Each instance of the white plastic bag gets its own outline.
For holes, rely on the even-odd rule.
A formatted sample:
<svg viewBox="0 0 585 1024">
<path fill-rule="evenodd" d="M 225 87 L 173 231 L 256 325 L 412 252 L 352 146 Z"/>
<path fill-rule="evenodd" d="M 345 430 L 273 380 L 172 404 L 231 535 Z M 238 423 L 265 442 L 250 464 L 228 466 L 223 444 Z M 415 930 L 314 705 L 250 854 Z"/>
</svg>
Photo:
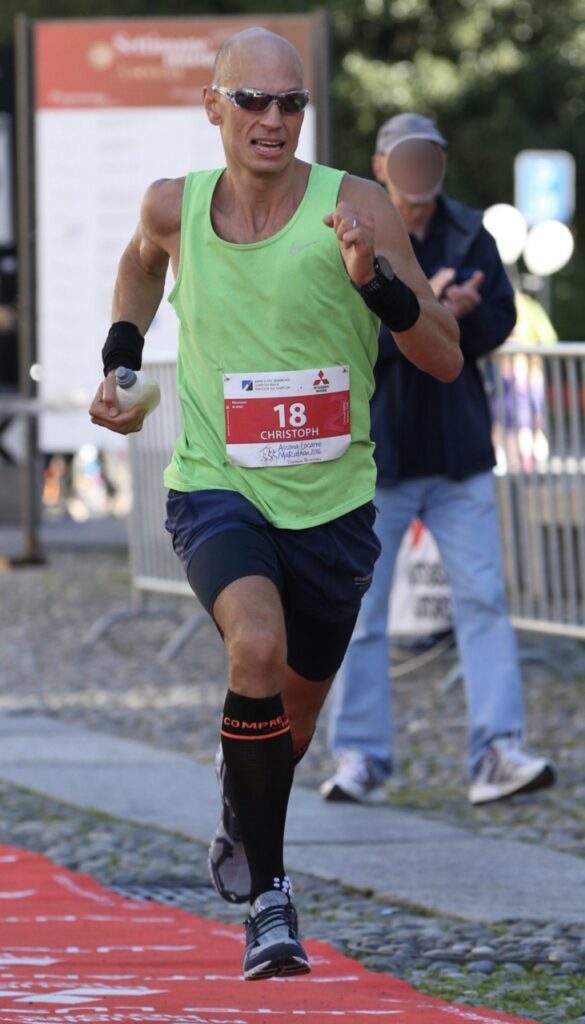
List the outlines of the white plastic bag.
<svg viewBox="0 0 585 1024">
<path fill-rule="evenodd" d="M 419 520 L 414 520 L 405 534 L 398 554 L 390 603 L 389 630 L 391 637 L 423 637 L 451 630 L 453 622 L 450 590 L 436 544 L 431 534 Z"/>
</svg>

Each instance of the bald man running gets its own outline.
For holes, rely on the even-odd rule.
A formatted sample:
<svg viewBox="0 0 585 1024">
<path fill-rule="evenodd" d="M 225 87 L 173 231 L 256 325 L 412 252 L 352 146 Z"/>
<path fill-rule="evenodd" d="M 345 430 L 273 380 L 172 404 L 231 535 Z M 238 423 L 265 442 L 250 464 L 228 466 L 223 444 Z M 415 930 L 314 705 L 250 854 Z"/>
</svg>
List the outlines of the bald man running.
<svg viewBox="0 0 585 1024">
<path fill-rule="evenodd" d="M 208 118 L 221 132 L 227 167 L 154 183 L 144 197 L 138 229 L 122 257 L 115 286 L 112 327 L 103 350 L 104 376 L 89 413 L 95 423 L 124 434 L 141 429 L 145 410 L 119 411 L 115 397 L 115 368 L 120 365 L 140 368 L 143 339 L 161 300 L 169 261 L 176 279 L 170 298 L 179 318 L 178 385 L 185 425 L 164 478 L 169 491 L 167 525 L 192 587 L 222 633 L 228 655 L 229 684 L 221 721 L 218 769 L 224 809 L 209 855 L 214 884 L 224 898 L 253 904 L 246 924 L 245 979 L 306 973 L 311 967 L 302 945 L 283 861 L 283 836 L 294 767 L 310 743 L 320 709 L 345 652 L 380 547 L 373 531 L 375 472 L 369 428 L 369 409 L 380 319 L 393 331 L 399 348 L 415 365 L 444 381 L 455 379 L 461 368 L 457 323 L 437 301 L 412 253 L 405 229 L 381 186 L 294 157 L 309 95 L 304 91 L 300 55 L 285 39 L 257 28 L 232 37 L 218 54 L 213 83 L 203 91 Z"/>
</svg>

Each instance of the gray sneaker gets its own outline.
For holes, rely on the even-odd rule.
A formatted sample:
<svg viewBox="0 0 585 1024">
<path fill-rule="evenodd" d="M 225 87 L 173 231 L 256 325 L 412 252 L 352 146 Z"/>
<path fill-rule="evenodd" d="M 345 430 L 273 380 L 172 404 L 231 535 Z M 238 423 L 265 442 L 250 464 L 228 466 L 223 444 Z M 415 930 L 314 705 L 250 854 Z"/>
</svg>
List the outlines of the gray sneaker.
<svg viewBox="0 0 585 1024">
<path fill-rule="evenodd" d="M 371 760 L 362 753 L 355 750 L 347 750 L 340 753 L 337 759 L 337 767 L 335 773 L 321 785 L 320 790 L 321 796 L 328 801 L 334 801 L 355 802 L 372 805 L 378 805 L 388 802 L 388 795 L 385 784 L 386 779 L 380 776 L 380 772 L 376 770 Z"/>
<path fill-rule="evenodd" d="M 250 915 L 245 924 L 246 934 L 246 948 L 243 961 L 244 980 L 262 980 L 274 977 L 286 977 L 309 973 L 311 969 L 309 959 L 299 940 L 297 915 L 294 907 L 285 893 L 277 890 L 271 890 L 259 895 L 253 904 Z"/>
<path fill-rule="evenodd" d="M 221 743 L 216 752 L 215 763 L 216 771 L 222 802 L 222 812 L 216 830 L 209 848 L 208 863 L 211 879 L 215 889 L 222 899 L 232 903 L 244 903 L 250 900 L 251 877 L 237 819 L 225 791 L 226 772 Z"/>
<path fill-rule="evenodd" d="M 493 740 L 489 750 L 484 754 L 469 789 L 468 796 L 472 805 L 479 805 L 503 799 L 519 793 L 533 791 L 551 786 L 555 780 L 555 773 L 551 762 L 544 758 L 530 755 L 522 750 L 518 739 L 511 737 L 500 737 Z"/>
</svg>

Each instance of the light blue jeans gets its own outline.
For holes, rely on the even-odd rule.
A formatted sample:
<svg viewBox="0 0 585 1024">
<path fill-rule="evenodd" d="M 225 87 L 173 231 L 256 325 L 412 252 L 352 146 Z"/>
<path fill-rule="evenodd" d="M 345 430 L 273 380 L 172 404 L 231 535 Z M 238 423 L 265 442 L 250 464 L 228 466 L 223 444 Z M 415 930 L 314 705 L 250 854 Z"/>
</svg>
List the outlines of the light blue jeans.
<svg viewBox="0 0 585 1024">
<path fill-rule="evenodd" d="M 469 766 L 472 773 L 494 737 L 509 734 L 522 736 L 524 728 L 524 707 L 516 639 L 509 621 L 503 576 L 498 516 L 493 476 L 489 471 L 458 482 L 439 476 L 408 480 L 392 488 L 378 488 L 375 501 L 379 511 L 375 528 L 383 549 L 376 564 L 372 584 L 364 599 L 348 651 L 333 687 L 328 741 L 334 754 L 346 749 L 358 749 L 375 762 L 382 776 L 389 773 L 393 754 L 392 701 L 389 680 L 389 640 L 387 626 L 390 593 L 397 554 L 405 531 L 413 519 L 419 517 L 435 537 L 451 589 L 456 635 L 464 678 L 469 720 Z"/>
</svg>

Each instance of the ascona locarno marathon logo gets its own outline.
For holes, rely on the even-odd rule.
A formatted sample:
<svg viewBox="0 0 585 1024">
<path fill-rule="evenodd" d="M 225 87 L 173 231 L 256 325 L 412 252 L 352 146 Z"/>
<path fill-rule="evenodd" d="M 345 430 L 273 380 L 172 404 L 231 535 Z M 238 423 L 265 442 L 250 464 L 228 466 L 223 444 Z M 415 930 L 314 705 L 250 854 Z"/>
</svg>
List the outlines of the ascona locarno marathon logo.
<svg viewBox="0 0 585 1024">
<path fill-rule="evenodd" d="M 115 51 L 109 42 L 105 41 L 99 41 L 92 44 L 89 49 L 87 54 L 88 62 L 93 69 L 97 70 L 108 70 L 112 65 L 115 59 Z"/>
<path fill-rule="evenodd" d="M 210 48 L 209 39 L 192 36 L 164 36 L 154 31 L 140 34 L 118 31 L 112 35 L 110 41 L 99 41 L 92 44 L 88 51 L 88 58 L 90 65 L 98 70 L 107 70 L 117 57 L 130 57 L 136 59 L 159 59 L 165 67 L 198 67 L 213 68 L 217 48 Z"/>
</svg>

